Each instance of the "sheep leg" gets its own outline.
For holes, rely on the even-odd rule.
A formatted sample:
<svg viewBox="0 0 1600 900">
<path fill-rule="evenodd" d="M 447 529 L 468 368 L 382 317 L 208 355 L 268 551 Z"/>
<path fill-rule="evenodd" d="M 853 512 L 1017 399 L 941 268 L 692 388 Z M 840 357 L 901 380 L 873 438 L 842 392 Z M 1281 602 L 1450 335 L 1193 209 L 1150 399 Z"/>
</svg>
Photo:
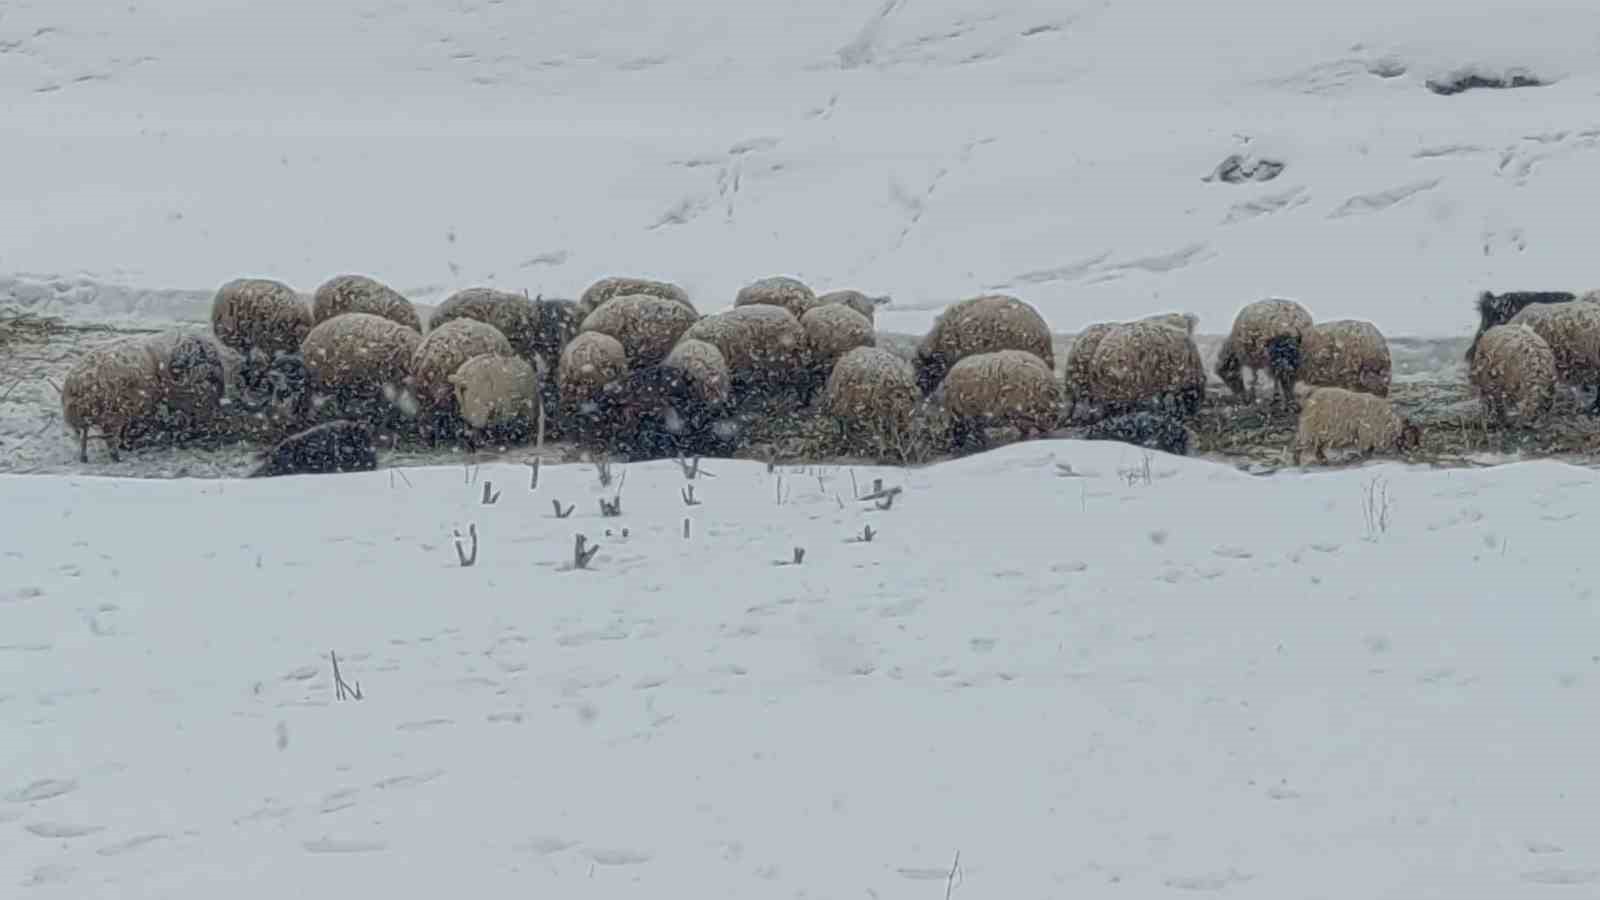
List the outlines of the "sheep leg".
<svg viewBox="0 0 1600 900">
<path fill-rule="evenodd" d="M 88 428 L 79 429 L 78 438 L 79 436 L 79 450 L 80 448 L 79 459 L 80 463 L 88 463 L 87 447 L 88 441 Z"/>
<path fill-rule="evenodd" d="M 1326 453 L 1326 442 L 1320 440 L 1315 442 L 1313 447 L 1316 460 L 1320 463 L 1325 465 L 1329 462 Z"/>
<path fill-rule="evenodd" d="M 1256 369 L 1252 369 L 1248 392 L 1249 402 L 1252 404 L 1256 403 L 1258 398 L 1258 393 L 1257 389 L 1260 370 Z"/>
<path fill-rule="evenodd" d="M 1595 398 L 1588 411 L 1589 415 L 1593 416 L 1600 415 L 1600 382 L 1595 385 Z"/>
</svg>

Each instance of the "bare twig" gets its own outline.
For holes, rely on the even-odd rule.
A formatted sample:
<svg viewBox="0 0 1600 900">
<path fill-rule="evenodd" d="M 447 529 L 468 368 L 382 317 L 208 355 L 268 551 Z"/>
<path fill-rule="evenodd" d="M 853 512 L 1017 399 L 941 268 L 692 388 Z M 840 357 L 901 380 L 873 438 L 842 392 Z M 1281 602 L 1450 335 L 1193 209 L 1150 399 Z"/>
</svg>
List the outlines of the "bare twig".
<svg viewBox="0 0 1600 900">
<path fill-rule="evenodd" d="M 359 701 L 364 698 L 358 680 L 353 686 L 343 679 L 335 652 L 330 651 L 336 692 L 336 700 L 342 701 L 348 699 L 353 699 Z"/>
<path fill-rule="evenodd" d="M 586 569 L 600 548 L 599 544 L 588 546 L 586 536 L 579 534 L 575 536 L 573 564 L 575 569 Z"/>
<path fill-rule="evenodd" d="M 859 488 L 853 467 L 850 471 L 850 475 L 852 483 L 852 489 L 853 497 L 859 498 L 860 496 Z"/>
<path fill-rule="evenodd" d="M 564 511 L 558 499 L 553 499 L 552 502 L 556 519 L 563 519 L 571 515 L 575 508 L 575 504 L 571 504 Z"/>
<path fill-rule="evenodd" d="M 500 496 L 500 492 L 496 491 L 492 491 L 492 481 L 484 481 L 481 498 L 481 505 L 491 505 L 496 504 Z"/>
<path fill-rule="evenodd" d="M 479 544 L 475 524 L 469 524 L 470 552 L 464 549 L 462 537 L 459 531 L 453 531 L 454 537 L 454 544 L 461 567 L 468 567 L 473 566 L 477 560 Z"/>
<path fill-rule="evenodd" d="M 599 507 L 602 517 L 619 517 L 621 514 L 621 499 L 619 495 L 616 499 L 608 501 L 606 498 L 598 498 Z"/>
<path fill-rule="evenodd" d="M 530 477 L 529 490 L 532 491 L 536 490 L 538 486 L 542 457 L 536 456 L 532 462 L 528 464 L 530 467 Z"/>
<path fill-rule="evenodd" d="M 878 533 L 869 525 L 865 525 L 861 534 L 851 538 L 850 542 L 870 543 Z"/>
<path fill-rule="evenodd" d="M 802 564 L 806 553 L 805 549 L 797 546 L 793 548 L 792 558 L 789 560 L 780 560 L 774 564 L 780 566 L 800 565 Z"/>
<path fill-rule="evenodd" d="M 700 505 L 701 501 L 695 497 L 694 490 L 694 486 L 692 485 L 685 485 L 681 490 L 681 496 L 683 501 L 686 506 L 693 506 Z"/>
<path fill-rule="evenodd" d="M 683 538 L 688 540 L 691 536 L 691 522 L 690 518 L 686 517 L 683 519 L 682 528 Z"/>
<path fill-rule="evenodd" d="M 413 486 L 409 479 L 403 470 L 390 470 L 393 471 L 397 471 L 401 480 L 405 482 L 409 488 Z"/>
<path fill-rule="evenodd" d="M 957 850 L 948 876 L 945 896 L 945 900 L 951 900 L 952 893 L 955 883 L 959 868 L 960 851 Z"/>
<path fill-rule="evenodd" d="M 595 463 L 596 472 L 599 482 L 602 487 L 609 487 L 613 478 L 612 468 L 610 462 L 606 460 L 602 460 Z"/>
</svg>

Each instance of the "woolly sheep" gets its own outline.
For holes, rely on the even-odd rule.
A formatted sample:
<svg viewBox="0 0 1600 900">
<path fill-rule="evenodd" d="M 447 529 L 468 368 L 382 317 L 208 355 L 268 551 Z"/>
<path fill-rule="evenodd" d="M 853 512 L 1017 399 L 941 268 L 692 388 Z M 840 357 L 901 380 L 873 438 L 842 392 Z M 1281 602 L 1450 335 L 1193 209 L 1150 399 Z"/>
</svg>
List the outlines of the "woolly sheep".
<svg viewBox="0 0 1600 900">
<path fill-rule="evenodd" d="M 472 287 L 455 292 L 434 310 L 429 321 L 429 333 L 452 321 L 467 319 L 493 326 L 508 340 L 514 355 L 518 355 L 532 362 L 539 354 L 541 341 L 539 324 L 541 317 L 534 300 L 522 295 L 485 287 Z"/>
<path fill-rule="evenodd" d="M 886 349 L 875 347 L 859 347 L 844 354 L 834 366 L 823 390 L 821 405 L 824 413 L 836 424 L 847 445 L 875 454 L 887 453 L 903 446 L 911 431 L 913 417 L 920 395 L 914 370 L 910 363 Z"/>
<path fill-rule="evenodd" d="M 1573 293 L 1562 291 L 1528 291 L 1508 292 L 1497 295 L 1489 291 L 1481 291 L 1474 304 L 1479 316 L 1480 324 L 1467 350 L 1464 358 L 1470 367 L 1478 343 L 1482 336 L 1489 328 L 1509 323 L 1515 316 L 1531 307 L 1570 303 L 1578 298 Z"/>
<path fill-rule="evenodd" d="M 133 429 L 153 416 L 161 399 L 162 388 L 158 362 L 147 341 L 140 337 L 130 337 L 90 349 L 67 373 L 61 390 L 64 422 L 79 441 L 79 462 L 88 462 L 87 445 L 90 428 L 98 428 L 107 445 L 111 459 L 118 462 L 122 450 L 129 449 Z"/>
<path fill-rule="evenodd" d="M 1589 410 L 1591 415 L 1600 414 L 1600 304 L 1575 302 L 1529 306 L 1515 315 L 1509 324 L 1525 324 L 1546 341 L 1553 353 L 1558 379 L 1572 385 L 1596 388 L 1595 398 Z"/>
<path fill-rule="evenodd" d="M 803 370 L 806 351 L 805 331 L 796 318 L 782 307 L 759 304 L 738 307 L 702 318 L 684 332 L 682 339 L 703 340 L 717 347 L 724 356 L 737 389 L 747 389 L 792 384 L 796 374 Z"/>
<path fill-rule="evenodd" d="M 809 365 L 825 379 L 832 368 L 843 355 L 854 348 L 875 346 L 875 335 L 871 321 L 851 307 L 842 303 L 816 306 L 801 317 L 800 323 L 805 333 Z"/>
<path fill-rule="evenodd" d="M 980 442 L 985 428 L 999 425 L 1017 428 L 1024 439 L 1034 434 L 1046 434 L 1058 425 L 1061 405 L 1060 388 L 1052 372 L 1040 358 L 1026 351 L 1002 350 L 967 356 L 952 366 L 942 383 L 944 406 L 952 420 L 957 446 Z"/>
<path fill-rule="evenodd" d="M 1188 455 L 1191 435 L 1181 420 L 1171 415 L 1147 411 L 1136 411 L 1103 419 L 1089 426 L 1085 431 L 1084 439 L 1115 441 L 1175 455 Z"/>
<path fill-rule="evenodd" d="M 1070 346 L 1065 363 L 1064 383 L 1068 404 L 1066 415 L 1068 421 L 1072 418 L 1080 401 L 1089 401 L 1092 384 L 1094 356 L 1103 338 L 1117 327 L 1117 323 L 1096 323 L 1082 329 Z"/>
<path fill-rule="evenodd" d="M 247 477 L 253 478 L 300 474 L 327 474 L 373 470 L 377 468 L 378 460 L 372 429 L 365 424 L 348 420 L 334 420 L 301 431 L 284 439 L 261 456 L 262 464 Z"/>
<path fill-rule="evenodd" d="M 1285 299 L 1266 299 L 1246 305 L 1237 315 L 1230 333 L 1219 351 L 1215 371 L 1236 397 L 1246 394 L 1241 369 L 1252 369 L 1249 393 L 1250 402 L 1255 402 L 1257 380 L 1261 371 L 1269 371 L 1276 381 L 1279 401 L 1286 405 L 1294 404 L 1293 386 L 1302 362 L 1302 344 L 1314 324 L 1310 313 L 1298 303 Z"/>
<path fill-rule="evenodd" d="M 616 339 L 597 331 L 582 332 L 566 346 L 559 359 L 556 376 L 563 412 L 589 422 L 604 422 L 620 408 L 629 371 L 626 352 L 622 344 Z M 620 427 L 621 423 L 611 423 Z"/>
<path fill-rule="evenodd" d="M 1500 424 L 1507 422 L 1507 407 L 1514 404 L 1522 424 L 1530 424 L 1549 411 L 1553 403 L 1557 374 L 1554 354 L 1547 342 L 1526 324 L 1493 326 L 1483 333 L 1469 368 L 1469 381 L 1481 397 L 1487 411 Z"/>
<path fill-rule="evenodd" d="M 888 297 L 870 297 L 860 291 L 851 289 L 843 289 L 829 292 L 818 296 L 814 308 L 832 305 L 844 305 L 860 314 L 870 322 L 874 321 L 877 307 L 888 302 Z"/>
<path fill-rule="evenodd" d="M 469 444 L 481 435 L 517 441 L 526 439 L 538 418 L 540 410 L 539 377 L 533 365 L 520 357 L 491 354 L 481 354 L 466 361 L 447 378 L 454 388 L 459 413 L 469 428 Z"/>
<path fill-rule="evenodd" d="M 1198 316 L 1192 313 L 1185 313 L 1173 312 L 1148 316 L 1136 321 L 1154 324 L 1182 331 L 1192 337 L 1198 322 Z"/>
<path fill-rule="evenodd" d="M 413 390 L 420 407 L 433 415 L 435 421 L 423 423 L 427 432 L 434 432 L 439 424 L 438 419 L 454 413 L 454 391 L 448 379 L 467 359 L 484 354 L 516 356 L 508 339 L 494 326 L 469 318 L 456 318 L 432 329 L 420 342 L 412 357 L 410 369 Z"/>
<path fill-rule="evenodd" d="M 279 352 L 295 352 L 313 325 L 311 309 L 295 291 L 279 281 L 246 278 L 226 282 L 217 292 L 213 300 L 211 320 L 214 334 L 227 346 L 242 353 L 258 350 L 270 355 Z"/>
<path fill-rule="evenodd" d="M 278 429 L 301 422 L 309 415 L 312 402 L 311 377 L 309 368 L 299 353 L 278 352 L 270 354 L 258 350 L 247 353 L 239 371 L 239 401 L 242 408 L 255 414 L 259 422 Z"/>
<path fill-rule="evenodd" d="M 350 313 L 366 313 L 382 317 L 421 334 L 423 326 L 420 316 L 411 302 L 390 287 L 368 276 L 353 274 L 343 274 L 331 278 L 318 287 L 313 295 L 312 306 L 313 325 L 319 324 L 337 316 Z"/>
<path fill-rule="evenodd" d="M 1299 381 L 1309 385 L 1339 387 L 1385 397 L 1389 396 L 1392 373 L 1392 361 L 1389 347 L 1382 333 L 1371 322 L 1347 319 L 1319 323 L 1306 333 L 1302 346 L 1301 366 L 1297 376 Z"/>
<path fill-rule="evenodd" d="M 1055 363 L 1052 339 L 1048 326 L 1033 307 L 1010 295 L 993 294 L 970 298 L 954 303 L 942 312 L 917 348 L 914 365 L 918 374 L 919 387 L 924 395 L 931 394 L 954 365 L 967 356 L 1004 350 L 1018 350 L 1033 354 L 1053 371 Z"/>
<path fill-rule="evenodd" d="M 222 418 L 228 380 L 226 350 L 213 335 L 185 329 L 175 329 L 149 336 L 145 342 L 155 358 L 160 385 L 160 404 L 165 415 L 160 418 L 160 425 L 175 436 L 187 437 L 211 430 Z"/>
<path fill-rule="evenodd" d="M 578 310 L 584 318 L 613 297 L 632 295 L 643 295 L 659 297 L 677 302 L 698 315 L 697 311 L 684 288 L 672 283 L 634 277 L 610 276 L 597 281 L 584 291 L 577 303 Z"/>
<path fill-rule="evenodd" d="M 679 342 L 659 365 L 632 372 L 627 390 L 629 403 L 638 409 L 638 424 L 634 439 L 634 451 L 651 456 L 698 455 L 704 453 L 719 453 L 729 451 L 739 428 L 729 415 L 732 401 L 732 378 L 724 357 L 714 345 L 700 340 L 686 339 Z"/>
<path fill-rule="evenodd" d="M 1303 453 L 1310 449 L 1318 462 L 1327 463 L 1326 451 L 1330 448 L 1352 449 L 1363 455 L 1375 452 L 1403 452 L 1420 447 L 1422 434 L 1420 426 L 1399 415 L 1387 399 L 1371 393 L 1328 386 L 1305 389 L 1293 451 L 1293 464 L 1300 465 Z"/>
<path fill-rule="evenodd" d="M 1206 374 L 1197 346 L 1185 331 L 1148 321 L 1138 321 L 1113 327 L 1100 338 L 1090 363 L 1087 396 L 1096 404 L 1112 411 L 1122 412 L 1151 399 L 1163 405 L 1170 400 L 1175 410 L 1184 415 L 1193 415 L 1199 408 L 1205 394 Z"/>
<path fill-rule="evenodd" d="M 305 361 L 311 390 L 317 394 L 331 396 L 341 414 L 355 417 L 376 416 L 386 402 L 396 402 L 407 390 L 412 363 L 423 340 L 420 333 L 391 319 L 370 313 L 349 312 L 326 320 L 314 327 L 302 345 L 302 357 Z"/>
<path fill-rule="evenodd" d="M 658 364 L 664 359 L 681 337 L 697 319 L 697 314 L 681 304 L 664 298 L 642 294 L 615 296 L 584 318 L 580 332 L 598 332 L 617 339 L 626 351 L 629 368 L 640 369 Z"/>
<path fill-rule="evenodd" d="M 751 305 L 768 305 L 787 309 L 797 320 L 811 309 L 819 305 L 819 301 L 812 289 L 797 279 L 786 276 L 775 276 L 761 279 L 744 286 L 737 292 L 734 302 L 735 308 Z"/>
</svg>

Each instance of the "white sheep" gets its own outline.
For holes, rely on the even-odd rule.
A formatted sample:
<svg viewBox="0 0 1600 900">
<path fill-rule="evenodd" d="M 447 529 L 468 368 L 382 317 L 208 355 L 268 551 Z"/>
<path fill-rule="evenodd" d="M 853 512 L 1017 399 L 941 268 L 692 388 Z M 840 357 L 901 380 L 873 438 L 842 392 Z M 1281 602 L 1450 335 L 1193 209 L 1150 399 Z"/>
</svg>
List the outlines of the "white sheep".
<svg viewBox="0 0 1600 900">
<path fill-rule="evenodd" d="M 1404 452 L 1421 447 L 1422 427 L 1397 414 L 1389 400 L 1376 394 L 1335 387 L 1304 387 L 1296 437 L 1293 449 L 1293 463 L 1300 466 L 1303 453 L 1310 450 L 1318 462 L 1327 463 L 1327 449 L 1352 449 L 1364 455 L 1376 452 Z"/>
<path fill-rule="evenodd" d="M 1372 322 L 1346 319 L 1319 323 L 1305 334 L 1298 380 L 1308 385 L 1339 387 L 1385 397 L 1389 396 L 1392 377 L 1392 360 L 1388 342 Z"/>
<path fill-rule="evenodd" d="M 213 331 L 223 344 L 243 354 L 260 351 L 269 361 L 276 353 L 295 353 L 313 325 L 311 307 L 292 289 L 279 281 L 249 278 L 229 281 L 218 290 L 213 301 L 211 319 Z"/>
<path fill-rule="evenodd" d="M 920 388 L 925 395 L 932 393 L 954 365 L 967 356 L 1004 350 L 1019 350 L 1033 354 L 1053 371 L 1055 364 L 1052 336 L 1046 323 L 1034 307 L 1010 295 L 992 294 L 965 299 L 950 305 L 938 316 L 929 332 L 919 344 L 914 361 Z"/>
<path fill-rule="evenodd" d="M 1248 368 L 1252 370 L 1249 388 L 1249 400 L 1255 402 L 1257 380 L 1262 371 L 1270 372 L 1276 382 L 1279 402 L 1291 406 L 1294 401 L 1293 386 L 1301 366 L 1303 341 L 1314 324 L 1309 312 L 1297 302 L 1285 299 L 1267 299 L 1248 304 L 1238 313 L 1230 333 L 1220 349 L 1216 365 L 1216 373 L 1236 397 L 1246 394 L 1241 370 Z"/>
<path fill-rule="evenodd" d="M 469 359 L 447 378 L 454 390 L 460 415 L 468 428 L 465 434 L 470 448 L 483 438 L 513 442 L 526 441 L 540 414 L 539 376 L 531 363 L 519 357 L 494 354 L 480 354 Z"/>
<path fill-rule="evenodd" d="M 1493 326 L 1481 335 L 1469 369 L 1469 381 L 1480 395 L 1487 411 L 1497 422 L 1503 424 L 1508 421 L 1507 406 L 1516 406 L 1519 421 L 1527 426 L 1551 410 L 1557 378 L 1555 357 L 1548 343 L 1526 324 Z"/>
</svg>

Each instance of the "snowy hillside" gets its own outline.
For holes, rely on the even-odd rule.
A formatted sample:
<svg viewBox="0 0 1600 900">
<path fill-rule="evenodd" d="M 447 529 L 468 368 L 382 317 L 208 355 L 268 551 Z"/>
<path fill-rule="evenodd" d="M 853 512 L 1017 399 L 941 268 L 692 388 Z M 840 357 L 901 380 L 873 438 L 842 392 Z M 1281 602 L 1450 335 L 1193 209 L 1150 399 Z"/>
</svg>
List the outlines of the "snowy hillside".
<svg viewBox="0 0 1600 900">
<path fill-rule="evenodd" d="M 132 5 L 83 0 L 15 0 L 0 6 L 0 94 L 6 105 L 6 215 L 0 224 L 0 300 L 82 318 L 195 318 L 220 282 L 243 273 L 280 277 L 307 291 L 337 271 L 368 272 L 426 302 L 478 282 L 571 297 L 599 275 L 633 271 L 677 280 L 713 311 L 753 278 L 789 272 L 823 288 L 851 286 L 895 296 L 882 328 L 918 332 L 943 302 L 992 288 L 1036 302 L 1056 329 L 1177 306 L 1202 313 L 1202 332 L 1221 332 L 1240 304 L 1271 293 L 1299 297 L 1321 318 L 1369 317 L 1391 335 L 1443 336 L 1469 331 L 1468 299 L 1477 289 L 1596 287 L 1587 192 L 1600 161 L 1600 7 L 1589 0 L 1349 0 L 1339 3 L 995 0 L 650 3 L 618 0 L 499 2 L 168 0 Z M 1424 85 L 1466 74 L 1540 81 L 1544 86 L 1439 95 Z M 1284 165 L 1270 181 L 1204 180 L 1233 154 Z"/>
<path fill-rule="evenodd" d="M 905 490 L 887 511 L 853 501 L 849 469 L 767 472 L 761 464 L 722 462 L 691 484 L 671 462 L 628 467 L 621 518 L 599 518 L 593 467 L 547 467 L 531 494 L 525 467 L 441 468 L 247 483 L 0 477 L 0 676 L 0 882 L 30 898 L 363 896 L 403 900 L 460 892 L 497 897 L 1157 897 L 1195 889 L 1232 897 L 1578 897 L 1600 885 L 1596 705 L 1600 698 L 1591 516 L 1600 478 L 1554 462 L 1450 473 L 1385 468 L 1259 480 L 1210 463 L 1047 441 L 916 472 L 856 470 L 861 491 L 876 477 Z M 475 524 L 481 539 L 476 566 L 460 567 L 450 533 Z M 578 532 L 601 544 L 585 572 L 568 570 Z M 364 699 L 336 701 L 329 652 Z M 503 492 L 494 506 L 479 505 L 484 481 Z M 1367 497 L 1388 522 L 1368 525 Z"/>
</svg>

